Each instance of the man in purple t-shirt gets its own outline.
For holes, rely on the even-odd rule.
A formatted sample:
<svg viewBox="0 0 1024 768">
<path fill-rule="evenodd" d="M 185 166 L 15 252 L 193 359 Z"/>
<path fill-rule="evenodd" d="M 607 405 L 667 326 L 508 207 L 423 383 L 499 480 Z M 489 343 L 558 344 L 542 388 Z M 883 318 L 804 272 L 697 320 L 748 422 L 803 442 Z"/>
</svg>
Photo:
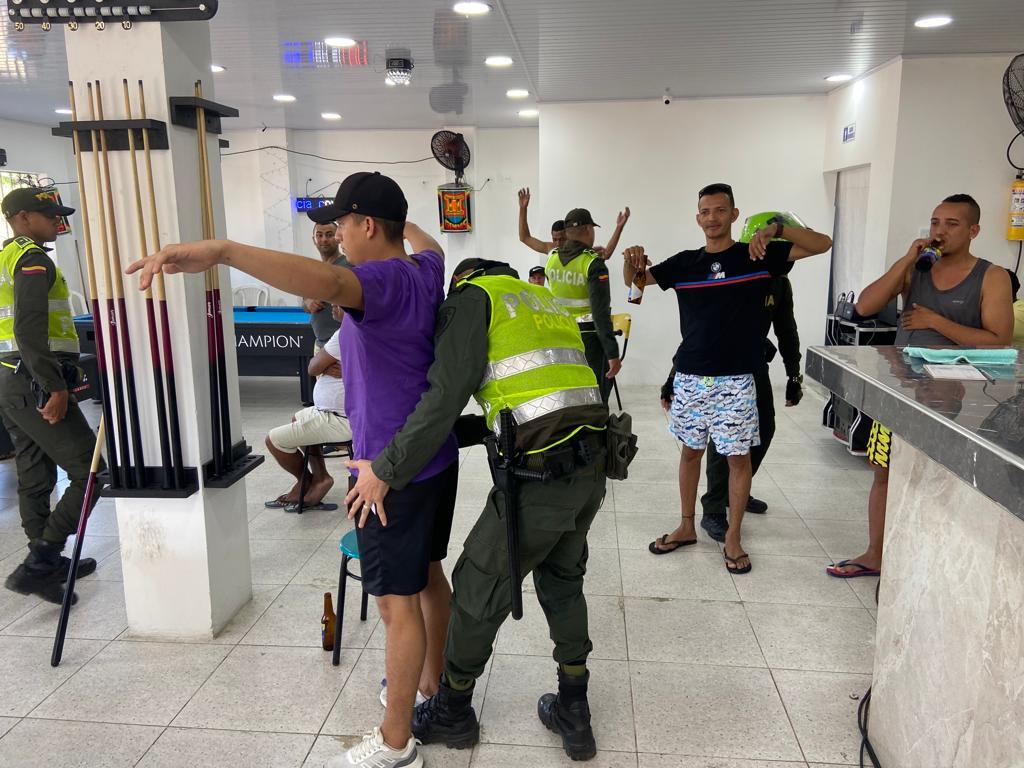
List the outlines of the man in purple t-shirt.
<svg viewBox="0 0 1024 768">
<path fill-rule="evenodd" d="M 433 338 L 438 307 L 443 299 L 444 262 L 440 245 L 418 227 L 406 222 L 407 202 L 396 182 L 378 173 L 360 172 L 343 180 L 333 204 L 308 214 L 317 223 L 337 221 L 351 269 L 227 241 L 206 241 L 170 246 L 129 266 L 128 273 L 142 271 L 140 285 L 149 286 L 154 272 L 200 272 L 220 263 L 229 265 L 283 291 L 340 305 L 348 316 L 341 330 L 341 360 L 346 379 L 345 406 L 352 430 L 354 459 L 374 459 L 403 425 L 428 387 L 426 373 L 433 361 Z M 455 438 L 451 437 L 407 488 L 389 493 L 386 510 L 370 516 L 358 533 L 363 589 L 375 596 L 386 628 L 387 705 L 383 723 L 346 754 L 330 762 L 348 766 L 422 766 L 410 728 L 417 687 L 426 695 L 436 692 L 450 607 L 450 587 L 440 565 L 447 552 L 456 495 L 458 465 Z M 405 254 L 403 236 L 416 253 Z"/>
</svg>

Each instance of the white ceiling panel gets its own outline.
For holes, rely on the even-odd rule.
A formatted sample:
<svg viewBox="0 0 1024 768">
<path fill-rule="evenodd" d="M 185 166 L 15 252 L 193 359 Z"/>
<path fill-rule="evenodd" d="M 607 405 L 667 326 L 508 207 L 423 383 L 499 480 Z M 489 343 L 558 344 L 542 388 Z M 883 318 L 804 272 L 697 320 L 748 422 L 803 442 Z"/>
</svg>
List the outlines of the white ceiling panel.
<svg viewBox="0 0 1024 768">
<path fill-rule="evenodd" d="M 516 116 L 519 109 L 543 102 L 660 98 L 667 88 L 676 98 L 821 93 L 829 88 L 823 77 L 837 72 L 859 75 L 898 55 L 1017 52 L 1024 47 L 1024 4 L 1019 0 L 713 0 L 491 0 L 492 13 L 470 19 L 453 14 L 450 1 L 426 0 L 222 0 L 211 30 L 215 62 L 228 68 L 216 77 L 217 100 L 239 107 L 241 116 L 231 127 L 346 128 L 393 128 L 469 124 L 490 127 L 529 124 Z M 0 117 L 40 123 L 56 123 L 55 108 L 64 105 L 67 74 L 62 30 L 14 32 L 5 12 L 0 23 Z M 405 88 L 384 85 L 384 57 L 391 47 L 408 48 L 415 62 L 412 84 Z M 332 55 L 321 40 L 336 35 L 359 40 L 358 55 Z M 933 12 L 952 15 L 954 23 L 938 30 L 915 29 L 914 19 Z M 485 57 L 497 54 L 512 56 L 514 65 L 501 71 L 483 66 Z M 532 95 L 526 101 L 511 101 L 504 95 L 509 88 L 527 88 Z M 281 91 L 297 96 L 293 105 L 275 105 L 270 96 Z M 342 114 L 341 123 L 325 123 L 322 111 Z M 111 41 L 129 32 L 110 28 Z"/>
</svg>

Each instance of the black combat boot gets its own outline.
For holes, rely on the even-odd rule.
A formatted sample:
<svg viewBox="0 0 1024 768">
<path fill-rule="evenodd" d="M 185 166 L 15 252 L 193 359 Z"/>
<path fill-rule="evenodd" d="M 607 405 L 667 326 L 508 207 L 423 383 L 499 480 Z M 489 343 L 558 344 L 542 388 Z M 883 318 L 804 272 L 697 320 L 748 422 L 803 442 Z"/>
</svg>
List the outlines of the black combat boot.
<svg viewBox="0 0 1024 768">
<path fill-rule="evenodd" d="M 567 675 L 559 666 L 558 673 L 558 694 L 550 693 L 543 695 L 538 702 L 538 716 L 542 723 L 550 730 L 561 735 L 565 752 L 573 761 L 590 760 L 596 755 L 596 744 L 591 725 L 591 717 L 587 697 L 589 670 L 585 675 L 577 677 Z"/>
<path fill-rule="evenodd" d="M 444 675 L 442 675 L 438 692 L 425 702 L 416 707 L 412 723 L 412 733 L 421 744 L 443 743 L 450 748 L 460 749 L 471 748 L 479 742 L 479 724 L 472 703 L 473 689 L 457 691 L 450 687 Z"/>
<path fill-rule="evenodd" d="M 8 577 L 4 583 L 7 588 L 21 594 L 34 594 L 51 603 L 59 604 L 63 602 L 64 588 L 70 565 L 70 560 L 61 557 L 62 544 L 37 539 L 29 543 L 29 555 Z M 89 559 L 92 564 L 89 573 L 95 570 L 95 561 Z M 72 598 L 72 604 L 78 601 L 75 594 Z"/>
</svg>

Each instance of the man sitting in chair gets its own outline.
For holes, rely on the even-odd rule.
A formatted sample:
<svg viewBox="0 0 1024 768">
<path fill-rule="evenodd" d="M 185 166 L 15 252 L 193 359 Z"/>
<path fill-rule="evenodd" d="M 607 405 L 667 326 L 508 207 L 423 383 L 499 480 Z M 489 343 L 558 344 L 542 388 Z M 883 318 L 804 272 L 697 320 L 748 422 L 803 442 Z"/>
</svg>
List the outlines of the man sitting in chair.
<svg viewBox="0 0 1024 768">
<path fill-rule="evenodd" d="M 311 361 L 308 368 L 309 375 L 317 378 L 313 393 L 313 406 L 304 408 L 293 416 L 291 423 L 271 429 L 264 443 L 280 466 L 297 479 L 291 490 L 265 503 L 267 508 L 282 508 L 287 512 L 296 511 L 299 499 L 300 487 L 305 487 L 303 509 L 307 511 L 319 509 L 326 510 L 338 509 L 336 504 L 325 504 L 323 500 L 335 482 L 328 473 L 321 448 L 324 443 L 332 444 L 350 442 L 352 435 L 349 422 L 344 410 L 345 389 L 340 364 L 339 327 Z M 309 464 L 304 483 L 302 447 L 308 452 Z M 335 320 L 340 323 L 344 315 L 343 310 L 336 306 L 331 310 Z"/>
</svg>

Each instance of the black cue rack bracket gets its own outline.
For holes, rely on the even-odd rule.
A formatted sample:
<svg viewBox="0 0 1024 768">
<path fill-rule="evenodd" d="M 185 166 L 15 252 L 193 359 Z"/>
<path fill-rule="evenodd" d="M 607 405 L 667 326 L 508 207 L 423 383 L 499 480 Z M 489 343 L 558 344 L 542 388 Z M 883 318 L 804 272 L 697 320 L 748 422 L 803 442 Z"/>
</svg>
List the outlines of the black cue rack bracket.
<svg viewBox="0 0 1024 768">
<path fill-rule="evenodd" d="M 152 150 L 165 150 L 169 148 L 167 125 L 164 121 L 152 119 L 110 119 L 59 123 L 57 127 L 50 129 L 53 136 L 71 138 L 74 132 L 78 133 L 80 147 L 83 152 L 93 151 L 91 131 L 105 130 L 108 151 L 129 151 L 128 130 L 133 132 L 137 151 L 143 147 L 143 129 L 148 129 L 150 144 Z"/>
<path fill-rule="evenodd" d="M 104 486 L 100 493 L 101 496 L 115 498 L 148 498 L 181 499 L 188 498 L 199 490 L 197 469 L 193 467 L 183 467 L 183 474 L 185 483 L 183 488 L 163 488 L 164 480 L 164 469 L 159 466 L 146 466 L 144 470 L 145 476 L 145 488 L 112 487 L 109 469 L 98 474 L 97 481 Z M 133 474 L 133 470 L 129 467 L 123 467 L 122 474 Z"/>
<path fill-rule="evenodd" d="M 232 459 L 229 465 L 221 475 L 213 476 L 214 468 L 212 460 L 203 464 L 204 487 L 221 489 L 232 486 L 263 463 L 266 457 L 252 453 L 252 449 L 244 440 L 233 445 L 232 452 Z"/>
<path fill-rule="evenodd" d="M 169 97 L 170 113 L 170 120 L 172 124 L 190 129 L 197 130 L 197 115 L 199 107 L 204 109 L 206 131 L 210 134 L 222 134 L 221 118 L 231 118 L 240 116 L 238 109 L 194 96 L 187 97 Z"/>
</svg>

